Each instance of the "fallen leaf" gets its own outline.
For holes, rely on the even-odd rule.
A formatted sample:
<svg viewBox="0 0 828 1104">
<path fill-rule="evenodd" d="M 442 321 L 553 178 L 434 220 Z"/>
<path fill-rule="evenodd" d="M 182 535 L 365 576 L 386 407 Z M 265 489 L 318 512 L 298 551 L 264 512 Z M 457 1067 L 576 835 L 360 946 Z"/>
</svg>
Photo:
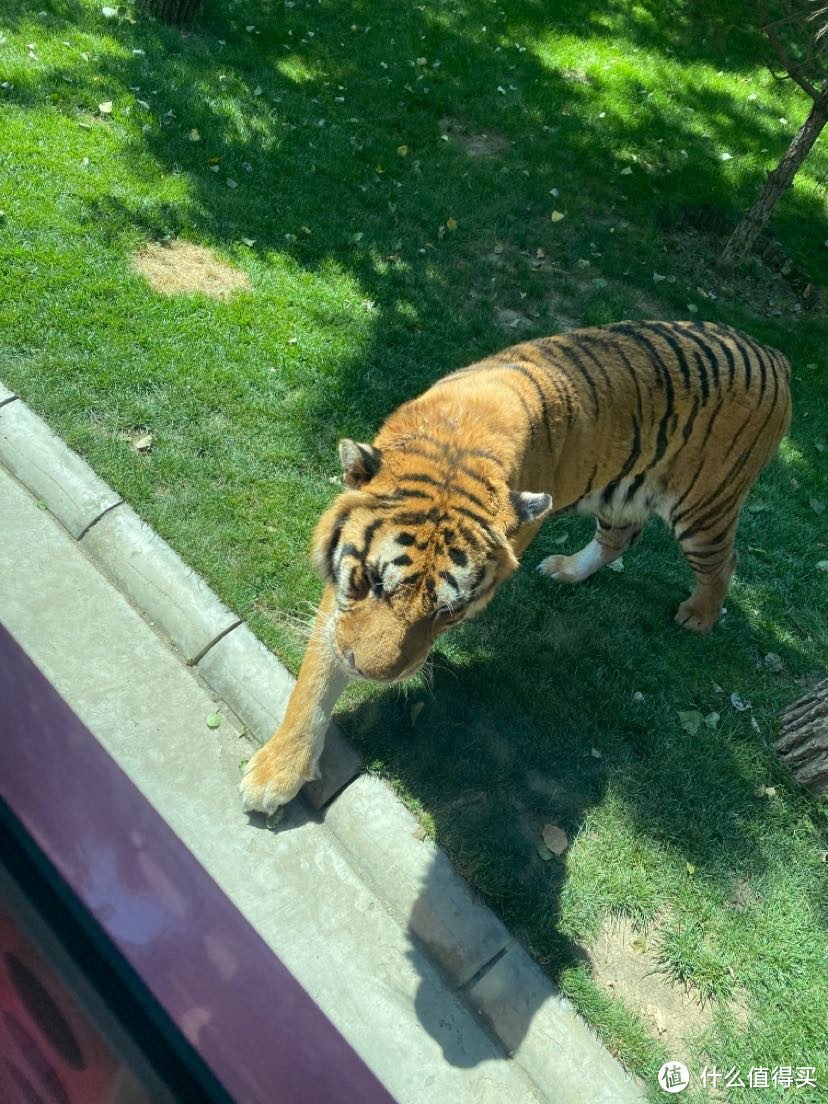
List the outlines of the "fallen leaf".
<svg viewBox="0 0 828 1104">
<path fill-rule="evenodd" d="M 189 140 L 192 142 L 198 142 L 201 140 L 199 131 L 194 128 L 189 131 Z"/>
<path fill-rule="evenodd" d="M 413 830 L 412 834 L 415 839 L 419 841 L 425 841 L 427 834 L 425 827 L 419 826 Z"/>
<path fill-rule="evenodd" d="M 781 657 L 776 653 L 771 652 L 765 655 L 763 661 L 765 666 L 772 671 L 776 673 L 782 672 L 784 668 L 784 665 Z"/>
<path fill-rule="evenodd" d="M 732 154 L 725 151 L 720 154 L 720 161 L 726 161 L 732 159 Z"/>
<path fill-rule="evenodd" d="M 111 114 L 113 110 L 113 105 L 112 101 L 106 101 L 98 104 L 98 110 L 100 114 L 104 115 Z"/>
<path fill-rule="evenodd" d="M 828 560 L 821 560 L 816 563 L 817 570 L 824 572 L 828 572 Z"/>
<path fill-rule="evenodd" d="M 692 710 L 688 711 L 679 711 L 678 716 L 679 722 L 682 728 L 692 736 L 695 736 L 704 721 L 703 715 L 698 710 Z"/>
<path fill-rule="evenodd" d="M 696 869 L 695 865 L 688 861 L 686 863 L 686 868 L 688 875 L 692 877 L 695 873 Z"/>
<path fill-rule="evenodd" d="M 536 845 L 536 851 L 539 857 L 544 861 L 549 861 L 554 857 L 553 852 L 542 842 L 538 842 Z"/>
<path fill-rule="evenodd" d="M 152 433 L 146 433 L 132 440 L 133 448 L 138 452 L 147 452 L 151 450 L 154 440 Z"/>
<path fill-rule="evenodd" d="M 822 514 L 825 510 L 825 503 L 821 500 L 814 498 L 809 499 L 809 504 L 815 513 Z"/>
<path fill-rule="evenodd" d="M 751 704 L 743 700 L 736 692 L 731 694 L 730 698 L 733 708 L 740 712 L 748 710 L 751 708 Z"/>
<path fill-rule="evenodd" d="M 453 232 L 458 229 L 458 224 L 457 220 L 452 217 L 449 217 L 446 222 L 446 226 L 449 231 Z"/>
<path fill-rule="evenodd" d="M 620 176 L 621 175 L 626 175 L 624 176 L 632 175 L 632 168 L 628 166 L 621 170 Z"/>
<path fill-rule="evenodd" d="M 624 566 L 623 559 L 620 557 L 608 564 L 607 567 L 614 572 L 619 573 L 624 571 Z"/>
<path fill-rule="evenodd" d="M 558 826 L 546 824 L 542 831 L 543 844 L 554 854 L 558 856 L 562 855 L 569 847 L 569 842 L 566 833 Z"/>
<path fill-rule="evenodd" d="M 555 222 L 559 222 L 565 218 L 565 214 L 557 210 L 553 210 L 550 216 L 551 221 Z"/>
<path fill-rule="evenodd" d="M 221 157 L 217 156 L 213 156 L 208 158 L 206 162 L 209 165 L 217 165 L 221 162 Z"/>
<path fill-rule="evenodd" d="M 401 145 L 397 147 L 396 151 L 399 156 L 404 157 L 408 155 L 409 149 L 407 145 Z"/>
<path fill-rule="evenodd" d="M 596 748 L 592 747 L 590 753 L 593 758 L 598 759 L 602 759 L 602 754 L 600 750 Z"/>
<path fill-rule="evenodd" d="M 207 726 L 212 729 L 217 729 L 221 725 L 222 721 L 221 715 L 217 713 L 213 713 L 207 716 L 206 721 Z"/>
<path fill-rule="evenodd" d="M 714 711 L 704 717 L 704 722 L 707 727 L 714 730 L 717 727 L 720 720 L 720 714 Z"/>
<path fill-rule="evenodd" d="M 233 190 L 237 188 L 238 186 L 237 182 L 231 178 L 226 178 L 226 185 L 229 189 Z"/>
<path fill-rule="evenodd" d="M 103 16 L 108 19 L 115 18 L 118 14 L 118 9 L 106 6 L 105 6 L 101 8 L 101 10 Z"/>
</svg>

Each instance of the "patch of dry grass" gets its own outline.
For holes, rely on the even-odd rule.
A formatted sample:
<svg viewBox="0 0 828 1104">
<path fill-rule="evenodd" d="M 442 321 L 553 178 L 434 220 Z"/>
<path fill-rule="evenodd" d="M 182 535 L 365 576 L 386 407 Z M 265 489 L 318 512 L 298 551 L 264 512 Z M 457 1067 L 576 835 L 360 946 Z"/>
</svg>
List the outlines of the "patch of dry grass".
<svg viewBox="0 0 828 1104">
<path fill-rule="evenodd" d="M 248 275 L 219 260 L 209 249 L 180 239 L 162 243 L 150 242 L 137 252 L 132 263 L 134 270 L 144 277 L 154 290 L 168 296 L 180 294 L 191 295 L 201 293 L 215 299 L 226 299 L 239 290 L 247 291 L 252 290 Z"/>
</svg>

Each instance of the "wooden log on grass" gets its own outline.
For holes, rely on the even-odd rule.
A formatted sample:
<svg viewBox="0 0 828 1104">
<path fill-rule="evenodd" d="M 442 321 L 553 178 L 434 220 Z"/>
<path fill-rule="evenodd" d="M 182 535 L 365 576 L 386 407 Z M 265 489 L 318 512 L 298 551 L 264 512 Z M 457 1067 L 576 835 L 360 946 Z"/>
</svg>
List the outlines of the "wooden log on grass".
<svg viewBox="0 0 828 1104">
<path fill-rule="evenodd" d="M 781 714 L 781 734 L 774 745 L 781 760 L 792 772 L 796 780 L 813 794 L 818 795 L 828 792 L 828 679 L 824 679 L 807 694 L 786 708 Z"/>
</svg>

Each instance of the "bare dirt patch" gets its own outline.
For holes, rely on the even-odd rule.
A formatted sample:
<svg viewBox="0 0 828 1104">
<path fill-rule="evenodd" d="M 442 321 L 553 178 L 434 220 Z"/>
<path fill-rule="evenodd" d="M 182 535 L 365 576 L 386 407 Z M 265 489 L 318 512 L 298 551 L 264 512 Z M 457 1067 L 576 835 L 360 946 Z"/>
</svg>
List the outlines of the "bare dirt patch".
<svg viewBox="0 0 828 1104">
<path fill-rule="evenodd" d="M 248 275 L 221 261 L 207 248 L 184 241 L 175 239 L 164 243 L 149 243 L 135 254 L 132 264 L 133 269 L 143 276 L 154 290 L 166 295 L 202 293 L 212 298 L 225 299 L 238 290 L 250 290 L 251 286 Z"/>
<path fill-rule="evenodd" d="M 688 1039 L 712 1025 L 716 1009 L 715 1001 L 702 1003 L 697 992 L 671 981 L 662 971 L 657 958 L 658 934 L 655 924 L 644 930 L 636 930 L 628 918 L 613 917 L 607 920 L 602 931 L 587 953 L 596 983 L 637 1013 L 645 1024 L 661 1041 L 672 1058 L 688 1063 L 689 1057 Z M 747 1018 L 746 1008 L 738 1000 L 729 1008 L 742 1020 Z"/>
<path fill-rule="evenodd" d="M 470 158 L 485 158 L 494 157 L 508 150 L 512 144 L 510 140 L 503 135 L 493 132 L 470 134 L 459 121 L 449 118 L 443 118 L 439 123 L 442 133 L 449 136 L 455 140 Z"/>
</svg>

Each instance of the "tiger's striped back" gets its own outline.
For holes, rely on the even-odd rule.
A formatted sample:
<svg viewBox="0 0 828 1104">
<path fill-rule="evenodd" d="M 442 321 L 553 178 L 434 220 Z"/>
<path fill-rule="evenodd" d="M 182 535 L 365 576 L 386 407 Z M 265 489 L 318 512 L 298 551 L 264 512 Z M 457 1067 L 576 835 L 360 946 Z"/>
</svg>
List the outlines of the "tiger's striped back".
<svg viewBox="0 0 828 1104">
<path fill-rule="evenodd" d="M 658 514 L 672 528 L 695 578 L 695 590 L 679 607 L 675 620 L 691 629 L 708 632 L 717 621 L 735 563 L 734 538 L 742 503 L 755 478 L 773 454 L 790 421 L 789 365 L 782 354 L 723 324 L 649 321 L 619 323 L 519 344 L 447 376 L 390 415 L 371 445 L 345 440 L 339 446 L 347 488 L 318 522 L 312 556 L 326 586 L 316 625 L 283 726 L 254 759 L 242 787 L 248 807 L 272 809 L 314 768 L 333 703 L 348 676 L 388 682 L 411 675 L 423 664 L 437 635 L 452 625 L 481 611 L 518 565 L 518 559 L 549 514 L 572 510 L 597 516 L 594 540 L 574 554 L 547 556 L 538 570 L 562 583 L 579 583 L 622 554 L 637 538 L 650 513 Z"/>
</svg>

